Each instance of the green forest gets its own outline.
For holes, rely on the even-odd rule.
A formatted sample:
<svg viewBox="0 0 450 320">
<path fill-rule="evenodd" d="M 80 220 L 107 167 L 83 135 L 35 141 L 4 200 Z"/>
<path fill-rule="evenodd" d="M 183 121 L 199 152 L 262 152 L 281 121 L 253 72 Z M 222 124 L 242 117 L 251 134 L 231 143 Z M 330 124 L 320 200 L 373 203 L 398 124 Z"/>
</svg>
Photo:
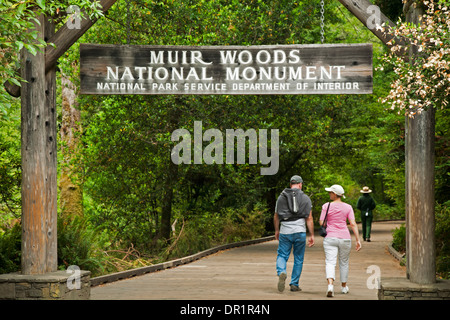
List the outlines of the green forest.
<svg viewBox="0 0 450 320">
<path fill-rule="evenodd" d="M 401 78 L 389 49 L 337 1 L 324 1 L 324 43 L 371 43 L 373 47 L 373 94 L 363 95 L 79 95 L 80 80 L 79 47 L 81 43 L 148 45 L 244 45 L 321 44 L 321 1 L 199 0 L 118 0 L 103 17 L 89 1 L 73 1 L 99 19 L 57 62 L 58 145 L 58 262 L 60 270 L 74 264 L 96 276 L 157 263 L 192 254 L 214 246 L 274 234 L 273 215 L 277 197 L 288 184 L 291 176 L 297 174 L 303 178 L 303 191 L 312 198 L 314 220 L 317 225 L 322 204 L 329 200 L 325 187 L 335 184 L 344 186 L 347 203 L 351 204 L 359 221 L 356 203 L 364 185 L 371 187 L 377 206 L 374 212 L 375 220 L 405 219 L 405 109 L 392 109 L 388 101 L 395 82 Z M 173 164 L 170 153 L 176 143 L 170 139 L 173 131 L 182 128 L 193 132 L 195 121 L 202 121 L 203 129 L 279 129 L 279 171 L 273 175 L 260 175 L 261 164 Z M 20 98 L 12 98 L 3 89 L 0 93 L 0 274 L 20 270 L 21 232 L 20 222 L 21 212 L 21 123 Z M 437 266 L 439 276 L 448 278 L 450 271 L 450 208 L 449 143 L 450 115 L 448 107 L 450 70 L 446 68 L 446 75 L 436 96 L 429 96 L 436 110 L 435 145 L 435 199 Z M 32 39 L 20 36 L 30 25 L 36 12 L 45 12 L 56 16 L 57 28 L 67 22 L 67 1 L 0 1 L 0 37 L 1 81 L 20 82 L 14 74 L 17 68 L 19 50 L 41 50 L 45 44 L 32 45 Z M 405 21 L 402 1 L 373 1 L 393 21 Z M 443 40 L 434 47 L 448 51 L 439 58 L 449 68 L 449 25 L 434 30 Z M 436 10 L 448 16 L 447 1 L 436 1 Z M 402 230 L 397 230 L 396 239 L 401 236 Z"/>
</svg>

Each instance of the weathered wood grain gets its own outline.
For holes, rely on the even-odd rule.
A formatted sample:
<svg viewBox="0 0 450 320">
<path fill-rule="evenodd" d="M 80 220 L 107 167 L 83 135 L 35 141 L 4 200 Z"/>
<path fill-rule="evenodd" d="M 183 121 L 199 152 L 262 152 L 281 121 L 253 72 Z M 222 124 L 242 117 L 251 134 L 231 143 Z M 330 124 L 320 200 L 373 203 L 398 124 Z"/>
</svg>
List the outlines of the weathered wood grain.
<svg viewBox="0 0 450 320">
<path fill-rule="evenodd" d="M 21 124 L 22 188 L 22 251 L 21 270 L 22 274 L 41 274 L 56 271 L 57 267 L 57 232 L 56 227 L 57 223 L 56 146 L 56 115 L 55 72 L 50 72 L 46 77 L 44 54 L 39 52 L 34 56 L 26 50 L 22 50 L 21 59 L 24 66 L 22 70 L 22 76 L 27 82 L 22 85 L 21 114 Z M 36 25 L 39 37 L 44 39 L 44 33 L 52 35 L 55 26 L 42 16 L 39 16 L 40 25 Z"/>
<path fill-rule="evenodd" d="M 372 44 L 283 45 L 265 46 L 205 46 L 201 47 L 183 46 L 143 46 L 80 44 L 80 64 L 81 94 L 258 94 L 372 94 Z"/>
</svg>

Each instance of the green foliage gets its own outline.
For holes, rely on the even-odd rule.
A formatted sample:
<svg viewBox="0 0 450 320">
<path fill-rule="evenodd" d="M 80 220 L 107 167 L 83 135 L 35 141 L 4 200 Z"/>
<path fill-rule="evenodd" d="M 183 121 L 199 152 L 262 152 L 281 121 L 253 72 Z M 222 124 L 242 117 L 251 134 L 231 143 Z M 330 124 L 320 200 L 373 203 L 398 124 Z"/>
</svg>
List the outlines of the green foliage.
<svg viewBox="0 0 450 320">
<path fill-rule="evenodd" d="M 403 219 L 405 214 L 404 213 L 399 207 L 400 206 L 395 206 L 389 205 L 385 203 L 378 203 L 376 208 L 374 211 L 374 219 L 375 221 Z"/>
<path fill-rule="evenodd" d="M 11 108 L 11 112 L 8 117 L 0 118 L 0 224 L 3 219 L 1 215 L 18 218 L 20 214 L 20 199 L 21 177 L 20 135 L 20 109 L 14 104 Z"/>
<path fill-rule="evenodd" d="M 102 250 L 107 247 L 108 243 L 101 237 L 101 233 L 94 229 L 89 228 L 85 219 L 80 217 L 74 217 L 72 218 L 62 218 L 58 219 L 58 247 L 57 251 L 58 257 L 58 268 L 65 271 L 70 265 L 77 265 L 80 269 L 91 271 L 92 276 L 101 275 L 104 271 L 103 265 L 106 258 L 102 254 Z"/>
<path fill-rule="evenodd" d="M 115 31 L 105 33 L 100 37 L 98 33 L 93 36 L 98 43 L 124 43 L 127 38 L 127 18 L 129 18 L 131 32 L 130 37 L 132 44 L 148 43 L 166 45 L 215 45 L 219 44 L 228 45 L 247 45 L 285 43 L 309 43 L 318 39 L 319 31 L 319 0 L 309 1 L 273 1 L 251 0 L 239 1 L 235 0 L 221 1 L 191 1 L 179 0 L 170 2 L 144 1 L 119 2 L 114 10 L 108 13 L 106 17 L 116 23 L 100 26 Z M 125 11 L 130 13 L 130 17 L 126 17 Z M 125 6 L 130 6 L 129 12 Z"/>
<path fill-rule="evenodd" d="M 450 279 L 450 248 L 448 245 L 448 240 L 450 237 L 450 208 L 449 210 L 450 200 L 443 204 L 436 203 L 435 212 L 435 232 L 436 254 L 436 271 L 441 278 Z M 406 253 L 406 228 L 404 224 L 401 227 L 397 228 L 393 231 L 393 247 L 398 251 L 402 253 Z"/>
<path fill-rule="evenodd" d="M 381 12 L 382 12 L 392 21 L 398 21 L 398 18 L 402 16 L 403 14 L 403 1 L 399 0 L 376 0 L 372 2 L 374 3 L 374 4 L 379 6 Z"/>
<path fill-rule="evenodd" d="M 315 216 L 320 209 L 320 205 L 328 200 L 324 187 L 337 182 L 345 186 L 349 203 L 356 202 L 362 185 L 371 185 L 381 209 L 378 216 L 384 218 L 398 216 L 398 211 L 392 209 L 391 205 L 403 205 L 401 190 L 402 170 L 384 173 L 403 166 L 401 148 L 389 143 L 402 141 L 401 125 L 395 132 L 397 118 L 385 115 L 376 98 L 389 90 L 386 80 L 391 71 L 377 73 L 374 80 L 376 91 L 374 96 L 112 96 L 105 97 L 93 96 L 81 97 L 80 102 L 84 111 L 84 151 L 82 156 L 85 169 L 85 187 L 86 215 L 93 225 L 103 228 L 111 238 L 120 239 L 122 247 L 134 246 L 138 251 L 154 253 L 169 247 L 177 240 L 177 246 L 169 251 L 197 250 L 212 242 L 209 229 L 221 234 L 221 224 L 210 216 L 228 221 L 223 212 L 250 210 L 256 203 L 265 203 L 266 211 L 262 225 L 270 232 L 272 215 L 276 198 L 293 173 L 300 173 L 305 180 L 304 191 L 313 197 Z M 219 2 L 214 1 L 159 3 L 130 2 L 129 18 L 122 2 L 109 12 L 105 20 L 99 21 L 84 38 L 84 42 L 109 43 L 123 43 L 129 36 L 131 44 L 192 45 L 210 45 L 294 43 L 316 43 L 320 40 L 319 1 L 298 2 L 248 1 Z M 203 121 L 203 129 L 216 128 L 222 131 L 229 128 L 276 128 L 280 130 L 280 169 L 276 175 L 262 177 L 259 173 L 259 165 L 171 165 L 169 155 L 174 145 L 169 136 L 176 129 L 184 128 L 191 132 L 195 120 Z M 327 4 L 326 38 L 328 42 L 374 42 L 376 64 L 384 50 L 371 33 L 337 4 Z M 186 224 L 178 240 L 161 238 L 161 230 L 167 222 L 162 218 L 170 205 L 171 222 L 178 218 L 177 227 Z M 244 222 L 237 220 L 227 226 L 240 228 Z M 379 139 L 387 140 L 389 144 L 380 144 Z M 76 53 L 69 53 L 76 60 Z"/>
<path fill-rule="evenodd" d="M 436 229 L 435 235 L 436 249 L 436 272 L 446 279 L 450 279 L 450 247 L 448 241 L 450 238 L 450 200 L 445 203 L 441 204 L 437 204 L 435 209 Z"/>
<path fill-rule="evenodd" d="M 22 231 L 19 223 L 17 223 L 11 228 L 4 228 L 0 229 L 0 274 L 5 273 L 9 273 L 16 272 L 20 270 L 21 258 L 21 235 Z"/>
<path fill-rule="evenodd" d="M 447 108 L 442 110 L 436 110 L 436 124 L 435 131 L 436 135 L 435 146 L 436 153 L 435 154 L 435 197 L 437 202 L 443 204 L 449 200 L 450 190 L 450 157 L 448 156 L 450 153 L 450 112 Z"/>
<path fill-rule="evenodd" d="M 238 210 L 230 209 L 224 209 L 219 212 L 212 213 L 208 212 L 204 212 L 200 215 L 196 215 L 177 224 L 178 228 L 175 231 L 173 244 L 165 251 L 167 258 L 176 258 L 195 253 L 218 245 L 258 238 L 264 235 L 265 230 L 264 225 L 265 214 L 266 209 L 258 203 L 253 210 L 242 209 Z"/>
<path fill-rule="evenodd" d="M 392 245 L 398 252 L 405 253 L 406 251 L 406 228 L 404 224 L 401 224 L 403 225 L 397 228 L 393 231 L 393 240 Z"/>
<path fill-rule="evenodd" d="M 65 12 L 70 5 L 76 5 L 80 10 L 82 17 L 88 16 L 92 18 L 99 17 L 102 15 L 101 7 L 98 1 L 90 1 L 84 0 L 68 1 L 62 0 L 50 1 L 40 0 L 32 1 L 0 0 L 0 77 L 0 120 L 9 113 L 13 98 L 7 93 L 3 84 L 7 81 L 13 84 L 20 86 L 23 81 L 18 73 L 20 69 L 19 53 L 22 49 L 28 51 L 34 55 L 43 50 L 47 45 L 43 38 L 38 37 L 38 33 L 35 28 L 35 24 L 40 24 L 38 17 L 42 14 L 53 17 L 58 26 L 66 22 L 68 15 L 61 19 L 60 13 Z"/>
</svg>

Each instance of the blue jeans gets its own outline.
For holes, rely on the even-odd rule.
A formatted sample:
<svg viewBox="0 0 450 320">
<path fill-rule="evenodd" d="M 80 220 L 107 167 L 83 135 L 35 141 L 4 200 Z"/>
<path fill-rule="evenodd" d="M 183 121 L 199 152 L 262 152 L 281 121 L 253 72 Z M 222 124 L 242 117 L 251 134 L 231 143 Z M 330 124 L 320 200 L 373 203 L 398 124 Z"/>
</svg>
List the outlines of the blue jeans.
<svg viewBox="0 0 450 320">
<path fill-rule="evenodd" d="M 299 232 L 301 233 L 287 234 L 279 234 L 279 243 L 277 253 L 277 257 L 276 264 L 277 276 L 284 272 L 286 274 L 286 265 L 290 255 L 292 249 L 293 249 L 294 263 L 292 272 L 290 285 L 299 286 L 299 279 L 302 271 L 306 244 L 306 232 Z"/>
</svg>

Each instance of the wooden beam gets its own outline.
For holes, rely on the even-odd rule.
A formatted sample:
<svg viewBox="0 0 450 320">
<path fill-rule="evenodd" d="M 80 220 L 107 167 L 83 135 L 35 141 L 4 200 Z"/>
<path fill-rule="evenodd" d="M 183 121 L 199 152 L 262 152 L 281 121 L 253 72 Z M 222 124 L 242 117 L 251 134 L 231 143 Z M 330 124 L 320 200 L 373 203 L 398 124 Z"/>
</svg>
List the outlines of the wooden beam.
<svg viewBox="0 0 450 320">
<path fill-rule="evenodd" d="M 47 73 L 56 63 L 59 57 L 64 53 L 97 21 L 97 19 L 92 20 L 88 19 L 89 18 L 81 20 L 80 29 L 69 29 L 67 25 L 68 24 L 64 24 L 53 37 L 50 38 L 48 42 L 55 44 L 55 47 L 51 46 L 47 46 L 45 53 L 45 69 Z M 105 14 L 109 8 L 118 0 L 101 0 L 100 2 L 102 9 Z"/>
<path fill-rule="evenodd" d="M 97 21 L 97 19 L 91 20 L 88 18 L 80 20 L 80 29 L 70 29 L 65 23 L 53 36 L 47 40 L 47 43 L 52 43 L 56 46 L 47 46 L 45 50 L 45 72 L 47 72 L 54 67 L 59 57 L 63 54 Z M 19 97 L 21 94 L 21 88 L 6 81 L 4 85 L 9 94 L 15 97 Z M 118 0 L 99 0 L 105 14 L 109 8 Z"/>
<path fill-rule="evenodd" d="M 393 46 L 391 40 L 397 44 L 401 43 L 404 44 L 405 42 L 403 39 L 395 37 L 391 32 L 390 34 L 390 29 L 396 26 L 390 19 L 381 12 L 381 10 L 374 11 L 374 5 L 368 0 L 339 0 L 340 3 L 357 18 L 378 38 L 387 46 L 389 47 Z M 377 28 L 375 22 L 379 22 L 380 27 L 384 25 L 385 30 L 384 31 L 380 28 Z M 405 54 L 402 52 L 397 53 L 402 56 Z"/>
</svg>

